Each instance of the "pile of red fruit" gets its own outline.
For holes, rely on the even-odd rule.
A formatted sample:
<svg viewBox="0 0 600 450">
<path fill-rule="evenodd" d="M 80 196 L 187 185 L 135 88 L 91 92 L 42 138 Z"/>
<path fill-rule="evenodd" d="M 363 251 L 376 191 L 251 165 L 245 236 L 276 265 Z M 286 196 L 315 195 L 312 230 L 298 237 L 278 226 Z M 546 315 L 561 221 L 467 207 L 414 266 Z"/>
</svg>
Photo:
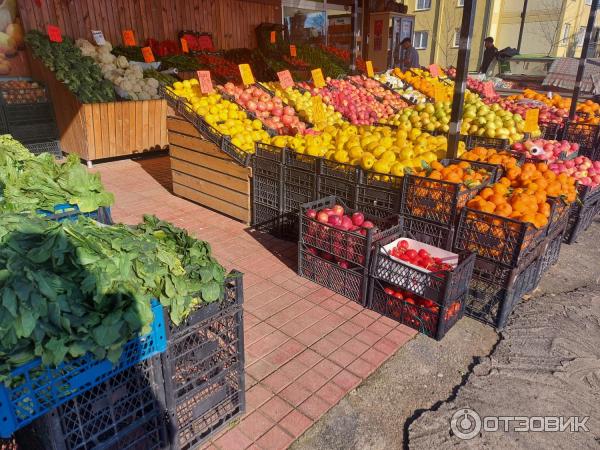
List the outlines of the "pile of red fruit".
<svg viewBox="0 0 600 450">
<path fill-rule="evenodd" d="M 552 162 L 550 162 L 548 166 L 550 170 L 557 174 L 565 173 L 570 176 L 574 177 L 580 184 L 594 188 L 600 186 L 600 161 L 593 161 L 584 156 L 578 156 L 575 158 L 567 161 L 559 160 Z"/>
<path fill-rule="evenodd" d="M 390 285 L 384 286 L 384 291 L 387 296 L 385 302 L 385 312 L 395 319 L 418 330 L 423 331 L 430 335 L 434 335 L 437 329 L 438 320 L 440 313 L 440 309 L 439 305 L 431 300 L 415 295 L 409 292 Z M 444 315 L 444 321 L 448 321 L 459 313 L 460 309 L 460 302 L 456 301 L 449 306 Z M 379 305 L 380 307 L 384 307 L 384 305 Z"/>
<path fill-rule="evenodd" d="M 337 204 L 329 208 L 324 208 L 320 210 L 309 209 L 304 213 L 309 220 L 305 221 L 306 225 L 304 234 L 302 238 L 303 242 L 311 246 L 307 250 L 312 254 L 337 263 L 341 267 L 346 269 L 355 264 L 363 265 L 365 261 L 366 243 L 364 238 L 370 229 L 376 230 L 375 223 L 365 219 L 363 212 L 355 212 L 350 215 L 345 214 L 343 206 Z"/>
<path fill-rule="evenodd" d="M 235 97 L 236 102 L 247 110 L 251 112 L 268 127 L 274 130 L 279 134 L 293 135 L 299 133 L 304 133 L 307 127 L 305 123 L 301 121 L 293 107 L 283 105 L 283 99 L 277 97 L 273 97 L 264 90 L 256 86 L 252 86 L 244 88 L 227 82 L 221 89 L 225 93 Z"/>
<path fill-rule="evenodd" d="M 524 142 L 518 142 L 513 144 L 512 149 L 517 152 L 525 154 L 527 158 L 550 161 L 554 161 L 562 159 L 568 159 L 579 150 L 579 144 L 575 143 L 571 143 L 565 140 L 560 141 L 540 139 L 531 140 L 531 139 Z"/>
<path fill-rule="evenodd" d="M 357 76 L 359 75 L 349 77 L 354 83 L 362 87 L 370 93 L 382 99 L 383 104 L 398 109 L 406 108 L 408 105 L 404 99 L 398 94 L 385 88 L 382 84 L 375 80 L 364 76 Z"/>
<path fill-rule="evenodd" d="M 549 123 L 561 124 L 568 116 L 568 111 L 554 106 L 549 106 L 537 101 L 527 100 L 517 100 L 505 98 L 500 99 L 486 100 L 485 102 L 489 104 L 496 103 L 500 105 L 502 109 L 509 111 L 514 114 L 518 114 L 525 118 L 527 110 L 534 108 L 539 110 L 539 115 L 538 122 L 541 124 L 551 124 Z"/>
<path fill-rule="evenodd" d="M 213 74 L 225 80 L 234 82 L 235 83 L 241 83 L 241 80 L 238 66 L 230 61 L 220 56 L 202 53 L 196 56 L 196 57 L 201 64 L 208 66 Z"/>
<path fill-rule="evenodd" d="M 440 257 L 434 257 L 425 249 L 418 249 L 420 250 L 411 249 L 408 240 L 403 240 L 398 241 L 397 245 L 390 250 L 389 254 L 393 257 L 411 264 L 415 266 L 420 267 L 432 272 L 445 271 L 453 271 L 453 266 L 444 262 Z"/>
</svg>

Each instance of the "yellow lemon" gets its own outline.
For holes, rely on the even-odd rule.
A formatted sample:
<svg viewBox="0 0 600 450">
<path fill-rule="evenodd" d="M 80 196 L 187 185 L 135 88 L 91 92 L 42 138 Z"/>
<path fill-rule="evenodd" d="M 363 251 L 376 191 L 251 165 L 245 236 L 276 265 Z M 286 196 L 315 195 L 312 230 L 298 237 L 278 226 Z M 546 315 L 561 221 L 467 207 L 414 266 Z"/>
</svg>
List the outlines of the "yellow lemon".
<svg viewBox="0 0 600 450">
<path fill-rule="evenodd" d="M 376 161 L 374 157 L 371 153 L 364 153 L 361 159 L 361 167 L 365 170 L 369 170 L 372 168 Z"/>
<path fill-rule="evenodd" d="M 379 173 L 388 174 L 390 171 L 390 166 L 387 162 L 383 161 L 379 160 L 381 161 L 378 161 L 373 165 L 372 170 Z"/>
</svg>

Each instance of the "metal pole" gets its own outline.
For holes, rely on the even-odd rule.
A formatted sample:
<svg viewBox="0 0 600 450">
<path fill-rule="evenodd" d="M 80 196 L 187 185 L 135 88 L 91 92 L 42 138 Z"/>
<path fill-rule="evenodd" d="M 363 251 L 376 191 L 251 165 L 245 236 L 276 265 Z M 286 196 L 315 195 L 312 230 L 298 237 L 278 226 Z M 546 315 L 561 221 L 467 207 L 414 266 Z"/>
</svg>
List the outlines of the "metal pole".
<svg viewBox="0 0 600 450">
<path fill-rule="evenodd" d="M 592 3 L 589 16 L 584 40 L 579 61 L 576 79 L 573 92 L 569 116 L 569 121 L 573 120 L 575 116 L 578 98 L 579 97 L 581 82 L 583 76 L 585 64 L 587 59 L 588 49 L 596 18 L 596 14 L 598 7 L 599 0 L 593 0 Z"/>
<path fill-rule="evenodd" d="M 522 11 L 521 16 L 521 20 L 519 34 L 518 38 L 517 51 L 520 53 L 524 28 L 526 15 L 528 4 L 528 0 L 524 0 L 523 10 Z"/>
<path fill-rule="evenodd" d="M 472 34 L 477 0 L 464 0 L 463 14 L 460 32 L 460 40 L 454 91 L 452 103 L 451 120 L 449 126 L 449 133 L 447 155 L 450 158 L 456 158 L 458 153 L 458 145 L 460 138 L 460 131 L 462 119 L 465 88 L 468 74 L 468 69 Z"/>
<path fill-rule="evenodd" d="M 350 69 L 353 73 L 356 69 L 357 47 L 357 36 L 358 18 L 359 0 L 354 0 L 352 15 L 352 41 L 351 58 Z"/>
</svg>

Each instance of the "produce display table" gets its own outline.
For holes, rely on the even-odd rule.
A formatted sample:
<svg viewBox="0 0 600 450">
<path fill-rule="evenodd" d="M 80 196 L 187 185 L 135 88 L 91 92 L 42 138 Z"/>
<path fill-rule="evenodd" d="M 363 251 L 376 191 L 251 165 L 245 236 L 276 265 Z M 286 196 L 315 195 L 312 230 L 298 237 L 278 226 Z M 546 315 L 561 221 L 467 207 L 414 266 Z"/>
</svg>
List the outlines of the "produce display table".
<svg viewBox="0 0 600 450">
<path fill-rule="evenodd" d="M 206 140 L 190 122 L 180 116 L 170 114 L 167 120 L 168 138 L 170 149 L 170 158 L 173 181 L 173 190 L 175 194 L 232 217 L 246 223 L 250 223 L 251 217 L 250 185 L 251 169 L 240 165 L 210 141 Z"/>
<path fill-rule="evenodd" d="M 102 159 L 132 155 L 144 152 L 164 149 L 168 144 L 166 124 L 167 106 L 165 99 L 136 101 L 122 101 L 88 104 L 81 104 L 64 84 L 58 81 L 52 72 L 45 67 L 40 61 L 33 58 L 31 66 L 33 77 L 43 82 L 47 87 L 51 95 L 57 124 L 59 131 L 62 150 L 67 153 L 75 153 L 88 162 Z"/>
</svg>

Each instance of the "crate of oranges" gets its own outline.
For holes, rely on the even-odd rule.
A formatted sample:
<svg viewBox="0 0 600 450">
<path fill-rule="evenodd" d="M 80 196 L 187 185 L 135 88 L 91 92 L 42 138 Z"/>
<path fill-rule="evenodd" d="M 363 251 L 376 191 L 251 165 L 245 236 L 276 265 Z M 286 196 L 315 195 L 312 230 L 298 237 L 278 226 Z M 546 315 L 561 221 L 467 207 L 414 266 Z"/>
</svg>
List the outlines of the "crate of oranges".
<svg viewBox="0 0 600 450">
<path fill-rule="evenodd" d="M 498 150 L 493 148 L 479 147 L 475 147 L 460 156 L 460 159 L 473 162 L 485 163 L 494 166 L 492 180 L 493 182 L 497 182 L 500 178 L 505 170 L 519 166 L 526 160 L 524 154 L 516 155 L 507 150 Z"/>
<path fill-rule="evenodd" d="M 428 220 L 438 224 L 449 226 L 454 226 L 461 208 L 492 180 L 492 174 L 489 165 L 475 162 L 452 160 L 444 160 L 440 162 L 435 161 L 425 167 L 404 176 L 401 209 L 402 214 Z"/>
<path fill-rule="evenodd" d="M 467 207 L 462 213 L 456 235 L 455 249 L 474 251 L 480 256 L 500 263 L 510 267 L 515 267 L 524 260 L 542 243 L 548 234 L 565 227 L 568 214 L 568 205 L 576 199 L 576 192 L 574 180 L 565 174 L 557 175 L 548 169 L 545 163 L 524 163 L 522 167 L 509 168 L 499 182 L 485 188 L 467 203 Z"/>
</svg>

